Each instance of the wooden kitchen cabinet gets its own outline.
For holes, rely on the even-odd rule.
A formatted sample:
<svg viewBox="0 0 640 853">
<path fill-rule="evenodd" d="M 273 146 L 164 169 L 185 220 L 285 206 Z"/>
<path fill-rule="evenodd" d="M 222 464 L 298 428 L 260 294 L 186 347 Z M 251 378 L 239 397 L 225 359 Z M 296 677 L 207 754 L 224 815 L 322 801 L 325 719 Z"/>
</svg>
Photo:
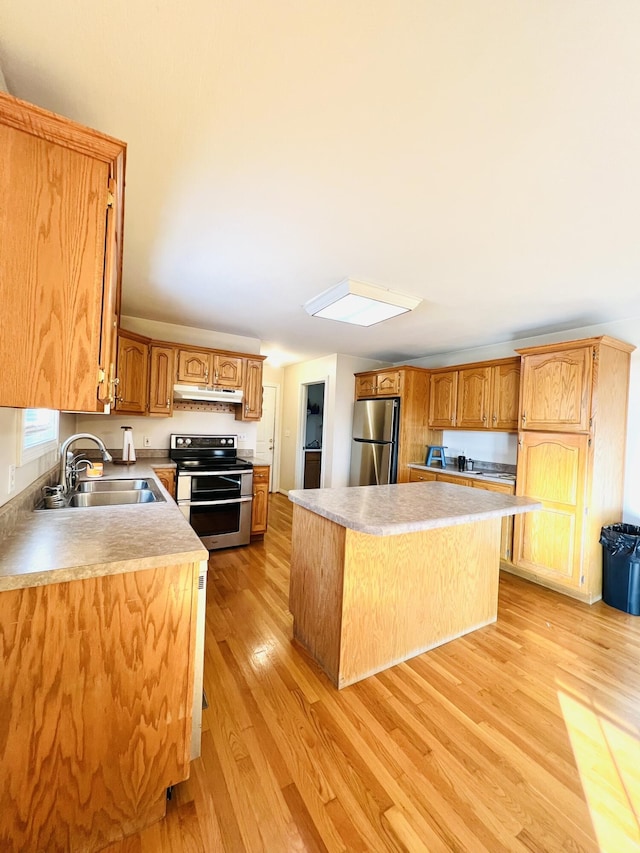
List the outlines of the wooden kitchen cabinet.
<svg viewBox="0 0 640 853">
<path fill-rule="evenodd" d="M 429 415 L 428 425 L 433 428 L 449 429 L 455 426 L 458 385 L 457 381 L 458 373 L 456 369 L 443 372 L 433 373 L 430 378 Z"/>
<path fill-rule="evenodd" d="M 262 380 L 263 368 L 263 359 L 245 359 L 244 376 L 244 398 L 241 406 L 238 406 L 236 410 L 236 420 L 252 421 L 259 421 L 262 416 L 263 390 Z"/>
<path fill-rule="evenodd" d="M 204 350 L 187 349 L 180 347 L 177 353 L 177 383 L 203 385 L 205 386 L 210 384 L 210 380 L 213 376 L 213 352 Z"/>
<path fill-rule="evenodd" d="M 511 561 L 513 556 L 513 536 L 514 516 L 505 516 L 502 518 L 500 558 L 504 561 Z M 474 479 L 470 484 L 475 488 L 511 495 L 515 494 L 515 485 L 508 483 L 496 483 L 478 479 Z"/>
<path fill-rule="evenodd" d="M 0 146 L 3 162 L 0 183 L 3 211 L 0 215 L 0 299 L 0 362 L 3 366 L 0 406 L 24 408 L 35 407 L 87 412 L 103 412 L 113 401 L 122 250 L 125 144 L 69 120 L 0 92 Z"/>
<path fill-rule="evenodd" d="M 149 359 L 149 375 L 148 414 L 153 415 L 171 416 L 173 412 L 173 391 L 175 368 L 175 351 L 173 347 L 151 343 Z"/>
<path fill-rule="evenodd" d="M 520 358 L 510 358 L 460 366 L 454 369 L 432 371 L 430 386 L 429 426 L 433 428 L 450 429 L 517 431 L 518 415 L 520 364 Z"/>
<path fill-rule="evenodd" d="M 216 387 L 239 389 L 243 389 L 244 365 L 245 360 L 241 357 L 214 354 L 213 359 L 213 380 L 211 384 Z"/>
<path fill-rule="evenodd" d="M 419 469 L 411 468 L 409 471 L 409 482 L 428 482 L 437 480 L 437 475 L 433 472 Z"/>
<path fill-rule="evenodd" d="M 529 350 L 520 350 L 522 357 L 521 424 L 521 429 L 546 431 L 557 430 L 563 432 L 586 432 L 590 429 L 592 380 L 593 367 L 597 350 L 593 345 L 585 345 L 559 349 L 557 345 Z"/>
<path fill-rule="evenodd" d="M 166 789 L 188 778 L 190 765 L 199 563 L 174 564 L 158 559 L 157 566 L 133 572 L 101 576 L 0 592 L 0 623 L 3 629 L 3 663 L 0 669 L 0 701 L 4 733 L 0 741 L 0 779 L 4 780 L 0 828 L 3 851 L 98 851 L 161 820 L 167 809 Z"/>
<path fill-rule="evenodd" d="M 267 529 L 268 515 L 268 505 L 270 466 L 254 466 L 253 471 L 253 493 L 251 527 L 251 537 L 263 537 Z"/>
<path fill-rule="evenodd" d="M 158 479 L 175 500 L 176 488 L 176 472 L 174 468 L 153 468 L 153 470 Z"/>
<path fill-rule="evenodd" d="M 117 373 L 118 383 L 116 389 L 114 408 L 116 414 L 146 414 L 148 407 L 149 351 L 148 339 L 130 332 L 119 330 L 118 335 L 117 360 Z"/>
<path fill-rule="evenodd" d="M 402 375 L 400 370 L 396 369 L 374 371 L 356 374 L 356 399 L 363 399 L 377 397 L 399 396 L 401 392 Z"/>
<path fill-rule="evenodd" d="M 519 433 L 517 479 L 517 493 L 542 501 L 542 510 L 515 517 L 513 572 L 591 603 L 602 597 L 602 548 L 599 543 L 601 527 L 621 521 L 622 517 L 630 354 L 636 347 L 606 336 L 518 350 L 522 356 L 521 422 L 527 427 Z"/>
</svg>

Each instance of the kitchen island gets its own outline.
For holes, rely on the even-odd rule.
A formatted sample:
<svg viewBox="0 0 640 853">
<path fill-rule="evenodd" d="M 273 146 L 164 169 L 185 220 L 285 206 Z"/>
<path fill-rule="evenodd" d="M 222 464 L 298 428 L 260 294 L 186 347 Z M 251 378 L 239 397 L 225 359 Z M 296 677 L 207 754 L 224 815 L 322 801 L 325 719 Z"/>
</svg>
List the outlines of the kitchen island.
<svg viewBox="0 0 640 853">
<path fill-rule="evenodd" d="M 293 639 L 304 647 L 339 689 L 400 662 L 496 621 L 497 613 L 501 517 L 539 509 L 541 504 L 531 499 L 483 491 L 447 483 L 429 482 L 392 485 L 290 491 L 289 498 L 294 503 L 290 591 L 290 607 L 294 620 Z"/>
</svg>

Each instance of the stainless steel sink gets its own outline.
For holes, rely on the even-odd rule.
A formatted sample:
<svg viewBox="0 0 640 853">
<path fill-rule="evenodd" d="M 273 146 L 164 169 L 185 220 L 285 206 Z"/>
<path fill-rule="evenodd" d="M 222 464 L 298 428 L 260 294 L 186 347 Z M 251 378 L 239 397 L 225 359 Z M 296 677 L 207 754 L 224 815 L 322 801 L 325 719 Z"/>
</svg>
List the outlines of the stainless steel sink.
<svg viewBox="0 0 640 853">
<path fill-rule="evenodd" d="M 93 480 L 83 480 L 77 484 L 75 491 L 82 493 L 88 492 L 93 493 L 118 491 L 141 490 L 147 490 L 152 488 L 147 479 L 132 479 L 125 478 L 121 479 Z"/>
<path fill-rule="evenodd" d="M 128 490 L 114 491 L 101 491 L 79 492 L 72 493 L 67 503 L 67 507 L 81 507 L 112 506 L 126 504 L 149 503 L 166 500 L 161 494 L 150 489 L 138 488 L 132 488 Z"/>
</svg>

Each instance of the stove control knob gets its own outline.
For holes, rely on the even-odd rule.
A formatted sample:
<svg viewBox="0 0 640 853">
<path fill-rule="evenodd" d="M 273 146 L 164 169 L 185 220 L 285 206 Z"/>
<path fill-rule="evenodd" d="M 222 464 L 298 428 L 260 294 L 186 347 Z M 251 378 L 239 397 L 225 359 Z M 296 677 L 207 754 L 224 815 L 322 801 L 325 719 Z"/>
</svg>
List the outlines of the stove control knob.
<svg viewBox="0 0 640 853">
<path fill-rule="evenodd" d="M 178 445 L 182 445 L 183 443 L 183 439 L 181 438 L 177 438 L 176 440 L 176 444 Z"/>
<path fill-rule="evenodd" d="M 191 443 L 191 439 L 190 438 L 186 438 L 184 442 L 188 447 Z"/>
<path fill-rule="evenodd" d="M 220 441 L 220 443 L 221 445 L 225 445 L 227 441 L 225 438 L 222 438 Z"/>
</svg>

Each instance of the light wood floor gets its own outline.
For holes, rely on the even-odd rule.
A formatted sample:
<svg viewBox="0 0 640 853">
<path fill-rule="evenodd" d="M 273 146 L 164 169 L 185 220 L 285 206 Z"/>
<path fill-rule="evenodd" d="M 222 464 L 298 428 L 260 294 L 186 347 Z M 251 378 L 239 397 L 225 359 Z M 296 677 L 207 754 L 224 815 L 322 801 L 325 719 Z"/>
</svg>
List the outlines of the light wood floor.
<svg viewBox="0 0 640 853">
<path fill-rule="evenodd" d="M 308 658 L 291 644 L 291 617 L 287 609 L 291 504 L 278 494 L 270 500 L 269 532 L 263 543 L 216 553 L 211 556 L 208 587 L 205 688 L 208 699 L 202 757 L 193 763 L 190 780 L 176 787 L 165 820 L 140 835 L 108 848 L 109 853 L 207 851 L 285 853 L 291 851 L 489 851 L 628 851 L 640 849 L 640 620 L 599 603 L 590 607 L 503 573 L 497 623 L 338 692 Z"/>
</svg>

